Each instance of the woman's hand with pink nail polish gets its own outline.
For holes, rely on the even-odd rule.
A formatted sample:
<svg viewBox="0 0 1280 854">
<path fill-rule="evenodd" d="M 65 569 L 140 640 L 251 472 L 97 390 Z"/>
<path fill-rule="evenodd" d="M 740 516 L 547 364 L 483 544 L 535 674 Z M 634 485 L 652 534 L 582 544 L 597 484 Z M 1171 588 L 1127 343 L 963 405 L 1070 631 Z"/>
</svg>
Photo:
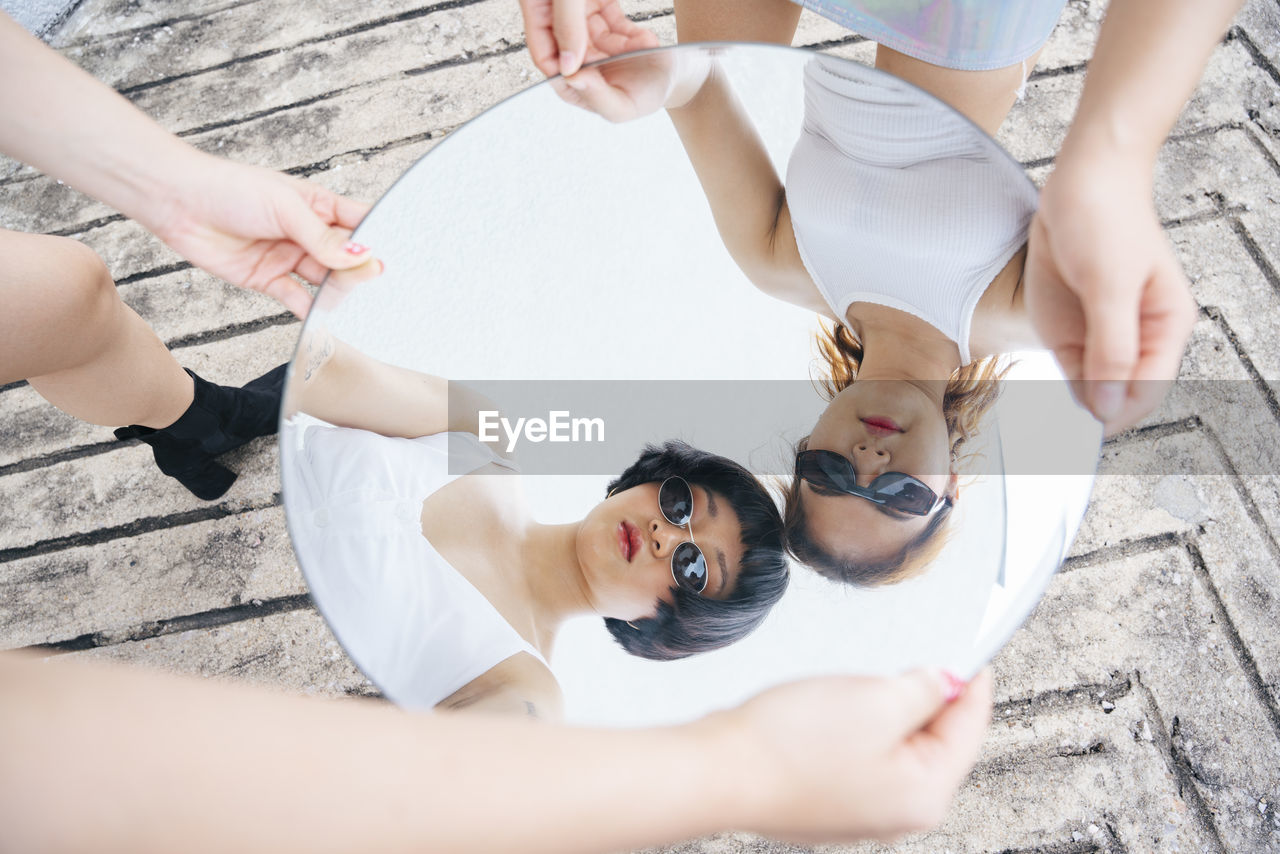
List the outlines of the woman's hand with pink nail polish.
<svg viewBox="0 0 1280 854">
<path fill-rule="evenodd" d="M 939 670 L 918 670 L 896 677 L 834 677 L 806 680 L 774 688 L 739 706 L 688 725 L 698 742 L 721 754 L 716 762 L 731 770 L 722 777 L 729 782 L 722 796 L 741 811 L 733 826 L 801 843 L 874 838 L 884 840 L 929 829 L 942 821 L 955 792 L 974 764 L 991 715 L 991 677 L 985 670 L 952 699 L 956 686 Z"/>
<path fill-rule="evenodd" d="M 159 202 L 143 223 L 190 262 L 234 284 L 272 296 L 300 318 L 306 315 L 313 299 L 302 283 L 320 284 L 331 271 L 341 271 L 345 288 L 378 275 L 382 267 L 367 247 L 350 240 L 351 234 L 368 210 L 368 205 L 336 195 L 317 184 L 261 168 L 241 164 L 193 151 L 180 186 L 174 186 L 170 197 Z"/>
</svg>

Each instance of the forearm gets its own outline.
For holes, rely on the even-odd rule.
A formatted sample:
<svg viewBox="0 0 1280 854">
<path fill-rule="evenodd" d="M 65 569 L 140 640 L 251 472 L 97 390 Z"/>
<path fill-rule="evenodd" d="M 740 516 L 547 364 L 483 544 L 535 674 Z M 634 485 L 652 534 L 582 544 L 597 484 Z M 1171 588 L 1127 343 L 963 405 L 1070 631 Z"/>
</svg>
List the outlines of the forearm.
<svg viewBox="0 0 1280 854">
<path fill-rule="evenodd" d="M 0 12 L 0 128 L 0 151 L 59 179 L 150 226 L 164 217 L 162 210 L 172 196 L 174 180 L 203 156 L 171 135 L 118 94 L 22 30 L 15 22 Z"/>
<path fill-rule="evenodd" d="M 289 415 L 300 411 L 334 425 L 362 429 L 392 437 L 413 438 L 451 431 L 479 433 L 479 411 L 499 409 L 494 403 L 463 384 L 452 384 L 445 378 L 381 362 L 333 336 L 320 325 L 307 330 L 301 343 L 285 409 Z"/>
<path fill-rule="evenodd" d="M 481 851 L 580 852 L 627 849 L 700 834 L 738 822 L 734 800 L 725 785 L 736 779 L 729 755 L 688 727 L 629 731 L 595 731 L 483 716 L 419 715 L 361 701 L 326 701 L 280 695 L 256 689 L 111 667 L 31 662 L 9 656 L 0 660 L 0 823 L 6 830 L 0 848 L 18 851 L 171 852 Z"/>
<path fill-rule="evenodd" d="M 1079 108 L 1063 148 L 1063 157 L 1088 156 L 1103 152 L 1118 154 L 1136 161 L 1151 164 L 1198 81 L 1209 58 L 1243 0 L 1113 0 L 1107 11 L 1093 58 L 1090 62 Z"/>
</svg>

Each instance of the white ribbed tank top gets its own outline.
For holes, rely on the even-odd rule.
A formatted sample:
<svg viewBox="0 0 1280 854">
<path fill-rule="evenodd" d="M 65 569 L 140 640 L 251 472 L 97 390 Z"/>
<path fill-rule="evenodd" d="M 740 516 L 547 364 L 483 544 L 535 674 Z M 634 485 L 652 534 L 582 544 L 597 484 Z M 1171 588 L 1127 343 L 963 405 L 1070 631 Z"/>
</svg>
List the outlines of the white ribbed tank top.
<svg viewBox="0 0 1280 854">
<path fill-rule="evenodd" d="M 964 117 L 923 91 L 886 75 L 845 60 L 818 56 L 805 67 L 805 122 L 787 169 L 786 194 L 797 245 L 804 265 L 834 314 L 843 320 L 851 303 L 869 302 L 905 311 L 933 325 L 957 344 L 963 364 L 970 362 L 969 335 L 974 308 L 993 279 L 1025 242 L 1038 193 L 1019 166 L 994 141 Z"/>
</svg>

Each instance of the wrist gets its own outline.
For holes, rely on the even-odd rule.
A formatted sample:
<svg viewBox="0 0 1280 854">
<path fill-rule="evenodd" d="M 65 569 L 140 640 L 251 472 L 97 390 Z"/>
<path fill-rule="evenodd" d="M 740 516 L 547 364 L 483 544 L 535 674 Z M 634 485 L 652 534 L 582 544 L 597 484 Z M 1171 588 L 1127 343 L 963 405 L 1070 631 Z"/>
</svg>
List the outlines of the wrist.
<svg viewBox="0 0 1280 854">
<path fill-rule="evenodd" d="M 717 830 L 731 829 L 756 830 L 767 827 L 774 815 L 776 798 L 771 795 L 777 783 L 776 775 L 769 775 L 758 761 L 760 755 L 748 729 L 743 725 L 736 710 L 717 712 L 677 728 L 678 737 L 688 742 L 687 755 L 697 759 L 698 765 L 690 771 L 699 781 L 704 815 Z"/>
<path fill-rule="evenodd" d="M 173 139 L 174 143 L 129 174 L 125 191 L 130 201 L 116 205 L 121 211 L 137 221 L 166 243 L 171 243 L 176 236 L 191 230 L 193 226 L 192 201 L 201 197 L 200 185 L 206 185 L 209 173 L 218 169 L 225 161 Z"/>
<path fill-rule="evenodd" d="M 1163 141 L 1163 136 L 1153 136 L 1147 128 L 1137 126 L 1119 110 L 1098 109 L 1087 114 L 1083 112 L 1077 115 L 1062 145 L 1057 161 L 1088 163 L 1094 161 L 1111 163 L 1150 176 Z"/>
</svg>

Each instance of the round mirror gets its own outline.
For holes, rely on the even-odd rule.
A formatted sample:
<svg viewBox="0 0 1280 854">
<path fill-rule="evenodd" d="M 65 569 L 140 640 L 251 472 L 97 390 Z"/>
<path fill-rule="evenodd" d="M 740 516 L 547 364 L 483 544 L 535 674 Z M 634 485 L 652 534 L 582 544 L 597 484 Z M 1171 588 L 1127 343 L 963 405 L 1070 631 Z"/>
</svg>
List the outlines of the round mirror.
<svg viewBox="0 0 1280 854">
<path fill-rule="evenodd" d="M 281 439 L 284 499 L 294 546 L 318 607 L 353 660 L 390 700 L 416 707 L 476 708 L 611 725 L 685 720 L 791 678 L 830 672 L 886 673 L 927 664 L 970 677 L 1030 613 L 1069 546 L 1087 503 L 1102 430 L 1072 399 L 1049 354 L 1038 352 L 1021 304 L 1021 265 L 1036 192 L 1018 164 L 977 128 L 932 97 L 879 71 L 806 51 L 755 45 L 694 45 L 626 56 L 523 91 L 450 134 L 380 199 L 355 236 L 386 262 L 382 277 L 356 286 L 333 280 L 320 291 L 292 367 Z"/>
</svg>

